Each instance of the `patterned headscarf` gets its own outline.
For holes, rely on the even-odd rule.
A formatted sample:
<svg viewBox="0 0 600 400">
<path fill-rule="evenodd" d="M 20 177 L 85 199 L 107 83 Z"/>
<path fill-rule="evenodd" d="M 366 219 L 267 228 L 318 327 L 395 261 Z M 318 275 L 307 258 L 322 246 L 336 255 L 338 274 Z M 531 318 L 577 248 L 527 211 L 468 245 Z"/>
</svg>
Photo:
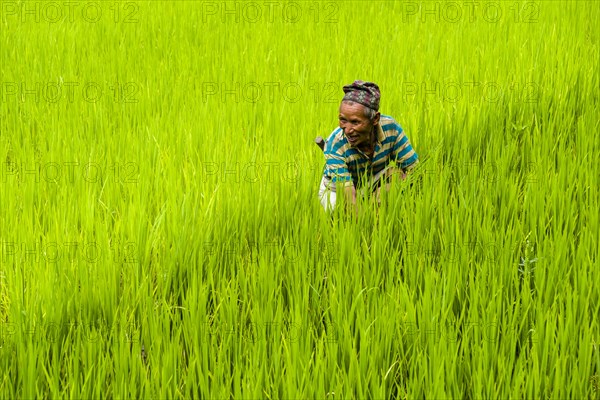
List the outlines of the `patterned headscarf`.
<svg viewBox="0 0 600 400">
<path fill-rule="evenodd" d="M 351 84 L 343 87 L 344 95 L 343 101 L 346 100 L 356 102 L 372 109 L 378 112 L 379 106 L 380 94 L 380 90 L 377 84 L 360 80 L 356 80 Z"/>
</svg>

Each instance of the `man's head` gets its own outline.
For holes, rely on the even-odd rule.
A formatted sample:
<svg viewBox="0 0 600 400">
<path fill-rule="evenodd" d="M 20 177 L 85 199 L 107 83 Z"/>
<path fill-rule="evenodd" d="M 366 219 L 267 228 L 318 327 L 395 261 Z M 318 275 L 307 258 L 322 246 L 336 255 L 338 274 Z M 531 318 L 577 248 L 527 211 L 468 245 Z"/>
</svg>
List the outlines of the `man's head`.
<svg viewBox="0 0 600 400">
<path fill-rule="evenodd" d="M 378 112 L 380 95 L 379 87 L 374 83 L 357 80 L 351 84 L 343 87 L 345 95 L 340 105 L 339 114 L 339 123 L 350 144 L 355 147 L 360 147 L 371 142 L 375 127 L 379 124 L 380 113 Z"/>
</svg>

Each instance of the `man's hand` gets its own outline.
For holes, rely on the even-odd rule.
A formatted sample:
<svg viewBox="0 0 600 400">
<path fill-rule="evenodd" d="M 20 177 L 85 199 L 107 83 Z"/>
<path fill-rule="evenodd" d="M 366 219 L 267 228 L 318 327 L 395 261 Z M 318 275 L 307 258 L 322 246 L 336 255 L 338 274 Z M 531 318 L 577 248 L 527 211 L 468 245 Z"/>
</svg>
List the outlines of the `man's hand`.
<svg viewBox="0 0 600 400">
<path fill-rule="evenodd" d="M 406 180 L 406 172 L 404 172 L 401 168 L 397 167 L 393 167 L 391 168 L 387 169 L 385 178 L 386 178 L 387 185 L 386 185 L 389 191 L 389 187 L 390 179 L 391 178 L 395 176 L 399 176 L 402 180 Z"/>
<path fill-rule="evenodd" d="M 378 204 L 382 201 L 380 199 L 382 188 L 385 192 L 389 192 L 391 185 L 391 180 L 395 177 L 400 177 L 401 180 L 406 180 L 408 174 L 416 163 L 414 163 L 411 167 L 404 171 L 400 168 L 396 167 L 391 167 L 387 169 L 382 177 L 381 176 L 382 181 L 380 185 L 376 188 L 375 193 L 375 197 Z"/>
<path fill-rule="evenodd" d="M 358 206 L 356 200 L 356 190 L 354 186 L 355 185 L 351 185 L 349 186 L 348 186 L 343 189 L 345 204 L 347 209 L 349 208 L 357 214 L 358 212 Z"/>
</svg>

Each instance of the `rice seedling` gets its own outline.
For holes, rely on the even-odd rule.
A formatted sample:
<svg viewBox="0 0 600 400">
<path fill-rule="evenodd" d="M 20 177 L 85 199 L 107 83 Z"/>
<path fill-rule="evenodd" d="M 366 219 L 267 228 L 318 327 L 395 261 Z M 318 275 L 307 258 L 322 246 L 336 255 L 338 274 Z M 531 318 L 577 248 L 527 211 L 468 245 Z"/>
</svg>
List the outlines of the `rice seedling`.
<svg viewBox="0 0 600 400">
<path fill-rule="evenodd" d="M 599 9 L 595 1 L 513 1 L 481 2 L 356 1 L 276 2 L 163 1 L 91 2 L 1 1 L 0 159 L 2 163 L 0 202 L 0 392 L 2 398 L 475 398 L 599 398 L 600 338 L 598 273 L 599 77 Z M 313 139 L 329 135 L 336 126 L 341 87 L 359 78 L 381 86 L 381 111 L 401 124 L 422 162 L 406 181 L 395 180 L 376 210 L 365 198 L 360 216 L 324 213 L 316 196 L 325 158 Z"/>
</svg>

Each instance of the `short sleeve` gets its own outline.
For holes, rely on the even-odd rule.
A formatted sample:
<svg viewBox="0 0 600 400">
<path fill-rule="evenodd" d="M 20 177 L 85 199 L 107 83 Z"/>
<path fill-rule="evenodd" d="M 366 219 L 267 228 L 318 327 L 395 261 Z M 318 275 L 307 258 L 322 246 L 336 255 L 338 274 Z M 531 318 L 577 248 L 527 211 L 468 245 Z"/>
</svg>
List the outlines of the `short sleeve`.
<svg viewBox="0 0 600 400">
<path fill-rule="evenodd" d="M 343 155 L 339 153 L 340 148 L 334 144 L 336 140 L 328 140 L 325 147 L 325 152 L 324 152 L 326 160 L 324 175 L 330 177 L 333 183 L 342 183 L 342 186 L 348 186 L 352 185 L 352 177 Z"/>
<path fill-rule="evenodd" d="M 410 142 L 408 138 L 400 126 L 396 124 L 398 134 L 396 140 L 394 144 L 393 151 L 394 156 L 393 158 L 400 167 L 405 170 L 416 162 L 418 161 L 418 156 L 412 147 Z"/>
</svg>

